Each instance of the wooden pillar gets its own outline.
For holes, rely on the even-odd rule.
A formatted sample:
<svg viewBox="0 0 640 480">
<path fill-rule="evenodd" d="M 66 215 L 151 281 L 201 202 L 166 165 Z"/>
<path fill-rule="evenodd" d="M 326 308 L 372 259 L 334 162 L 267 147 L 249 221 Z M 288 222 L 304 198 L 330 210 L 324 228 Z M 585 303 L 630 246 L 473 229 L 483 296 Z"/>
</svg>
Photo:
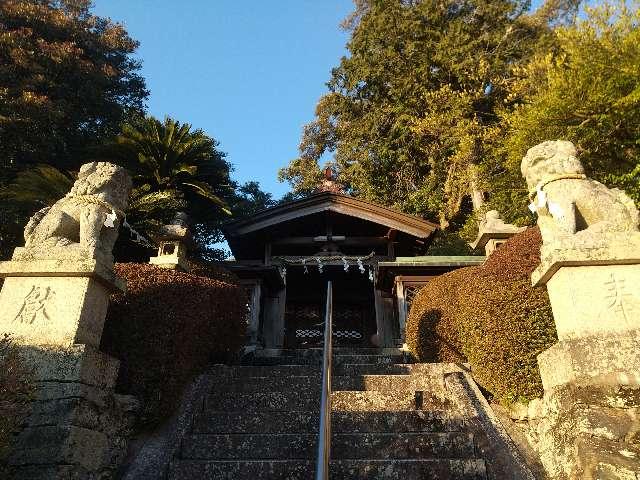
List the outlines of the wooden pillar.
<svg viewBox="0 0 640 480">
<path fill-rule="evenodd" d="M 262 288 L 260 280 L 246 280 L 240 282 L 246 289 L 248 293 L 249 312 L 247 334 L 248 338 L 248 346 L 254 346 L 258 344 L 259 330 L 261 310 L 261 294 Z"/>
<path fill-rule="evenodd" d="M 407 317 L 407 310 L 404 287 L 402 280 L 396 279 L 395 284 L 396 301 L 397 305 L 399 333 L 400 339 L 404 344 L 405 338 L 405 329 Z"/>
<path fill-rule="evenodd" d="M 393 305 L 393 298 L 386 293 L 378 289 L 374 290 L 375 301 L 376 319 L 377 331 L 380 347 L 386 348 L 395 346 L 393 335 L 394 331 L 393 324 L 395 320 Z"/>
<path fill-rule="evenodd" d="M 265 251 L 264 252 L 264 265 L 266 266 L 270 266 L 271 264 L 272 246 L 271 242 L 267 242 L 264 246 Z"/>
<path fill-rule="evenodd" d="M 264 348 L 269 349 L 283 348 L 284 339 L 286 295 L 286 288 L 283 288 L 277 292 L 273 292 L 265 298 L 265 306 L 263 328 Z"/>
</svg>

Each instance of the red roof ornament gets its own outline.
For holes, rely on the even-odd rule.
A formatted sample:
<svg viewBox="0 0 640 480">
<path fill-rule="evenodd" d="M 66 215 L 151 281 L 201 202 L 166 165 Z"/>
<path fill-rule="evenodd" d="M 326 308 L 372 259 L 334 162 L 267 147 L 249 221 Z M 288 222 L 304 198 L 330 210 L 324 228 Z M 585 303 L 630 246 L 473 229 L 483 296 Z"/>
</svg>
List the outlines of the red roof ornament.
<svg viewBox="0 0 640 480">
<path fill-rule="evenodd" d="M 345 189 L 343 185 L 336 181 L 336 175 L 334 170 L 332 166 L 328 166 L 323 171 L 324 175 L 324 179 L 318 187 L 316 192 L 328 192 L 340 194 L 344 194 L 346 193 Z"/>
</svg>

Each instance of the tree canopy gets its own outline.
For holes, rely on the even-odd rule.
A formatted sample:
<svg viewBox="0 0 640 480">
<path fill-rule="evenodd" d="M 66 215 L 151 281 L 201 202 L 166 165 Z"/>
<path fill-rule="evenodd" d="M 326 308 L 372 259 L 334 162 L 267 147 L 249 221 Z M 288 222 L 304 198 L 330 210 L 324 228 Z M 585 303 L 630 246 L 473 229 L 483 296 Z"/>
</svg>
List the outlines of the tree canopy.
<svg viewBox="0 0 640 480">
<path fill-rule="evenodd" d="M 605 4 L 585 9 L 585 16 L 574 24 L 557 28 L 554 32 L 554 49 L 547 51 L 542 50 L 523 67 L 517 70 L 512 92 L 513 108 L 504 108 L 501 114 L 505 137 L 503 145 L 497 148 L 496 158 L 505 160 L 494 175 L 487 175 L 492 181 L 491 190 L 496 192 L 495 205 L 512 218 L 517 218 L 519 213 L 512 208 L 510 199 L 501 194 L 501 185 L 520 177 L 519 166 L 520 160 L 528 148 L 542 141 L 550 139 L 567 139 L 575 143 L 588 175 L 609 185 L 624 188 L 636 201 L 640 202 L 640 15 L 637 1 L 633 7 L 622 2 L 615 4 Z"/>
<path fill-rule="evenodd" d="M 460 210 L 463 197 L 472 189 L 478 189 L 473 168 L 485 155 L 485 145 L 498 119 L 495 111 L 507 95 L 506 83 L 513 65 L 523 61 L 533 53 L 534 45 L 546 31 L 545 25 L 524 15 L 529 3 L 520 0 L 414 1 L 389 0 L 357 2 L 358 9 L 347 23 L 353 30 L 347 46 L 350 54 L 332 71 L 328 93 L 318 101 L 315 120 L 305 127 L 300 147 L 301 155 L 280 172 L 280 178 L 291 182 L 294 191 L 306 193 L 319 173 L 318 161 L 328 152 L 334 152 L 334 162 L 340 180 L 353 194 L 446 223 Z"/>
<path fill-rule="evenodd" d="M 235 198 L 235 185 L 230 178 L 231 165 L 225 160 L 225 154 L 217 149 L 218 143 L 201 130 L 168 117 L 161 121 L 151 116 L 133 118 L 123 125 L 120 134 L 116 136 L 114 141 L 101 148 L 98 154 L 126 167 L 132 176 L 134 183 L 129 209 L 129 223 L 138 231 L 149 237 L 156 233 L 162 225 L 169 223 L 181 211 L 187 213 L 197 228 L 196 240 L 201 251 L 206 251 L 211 240 L 209 232 L 216 229 L 216 225 L 231 214 L 229 203 Z"/>
<path fill-rule="evenodd" d="M 0 4 L 0 256 L 6 258 L 22 240 L 22 229 L 33 212 L 56 201 L 67 193 L 81 164 L 95 160 L 111 161 L 125 166 L 134 178 L 134 188 L 127 213 L 129 225 L 149 239 L 161 225 L 170 222 L 179 210 L 186 212 L 192 220 L 198 247 L 196 254 L 203 258 L 219 258 L 225 254 L 213 244 L 223 240 L 219 224 L 233 215 L 243 215 L 272 204 L 271 195 L 261 191 L 256 181 L 241 185 L 231 179 L 232 166 L 218 147 L 217 141 L 189 124 L 169 118 L 162 121 L 146 115 L 144 102 L 148 94 L 144 80 L 139 74 L 141 63 L 132 56 L 138 46 L 121 25 L 91 14 L 91 0 L 3 0 Z M 150 251 L 130 243 L 123 231 L 115 252 L 117 259 L 146 259 Z"/>
<path fill-rule="evenodd" d="M 82 161 L 85 148 L 99 143 L 105 138 L 116 133 L 120 124 L 131 111 L 141 111 L 148 93 L 143 78 L 139 75 L 140 63 L 131 56 L 138 45 L 120 25 L 90 13 L 91 0 L 5 0 L 0 3 L 0 161 L 3 165 L 20 167 L 26 164 L 47 163 L 63 169 L 76 168 Z"/>
<path fill-rule="evenodd" d="M 577 16 L 578 0 L 549 0 L 532 13 L 528 3 L 515 0 L 475 0 L 440 2 L 433 0 L 356 0 L 356 10 L 344 23 L 350 30 L 349 53 L 331 73 L 327 93 L 318 102 L 315 119 L 303 129 L 299 156 L 280 171 L 280 179 L 290 181 L 294 194 L 305 195 L 318 183 L 321 162 L 329 153 L 340 180 L 355 195 L 435 220 L 468 240 L 474 234 L 478 214 L 495 207 L 508 220 L 522 225 L 535 221 L 527 209 L 526 189 L 518 166 L 527 149 L 547 139 L 568 139 L 576 144 L 589 175 L 612 187 L 620 186 L 640 202 L 639 129 L 640 44 L 638 2 L 602 3 L 594 8 L 584 7 L 584 15 Z"/>
</svg>

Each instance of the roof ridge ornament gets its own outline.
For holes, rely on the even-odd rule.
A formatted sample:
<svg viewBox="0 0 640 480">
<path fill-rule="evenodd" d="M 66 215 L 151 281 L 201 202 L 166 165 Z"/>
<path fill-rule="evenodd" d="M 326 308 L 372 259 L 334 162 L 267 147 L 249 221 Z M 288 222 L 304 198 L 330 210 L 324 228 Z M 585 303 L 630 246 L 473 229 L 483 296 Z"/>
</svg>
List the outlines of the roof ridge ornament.
<svg viewBox="0 0 640 480">
<path fill-rule="evenodd" d="M 332 165 L 327 165 L 323 172 L 323 179 L 316 189 L 316 193 L 327 192 L 341 194 L 346 195 L 346 189 L 344 185 L 337 181 L 337 173 Z"/>
</svg>

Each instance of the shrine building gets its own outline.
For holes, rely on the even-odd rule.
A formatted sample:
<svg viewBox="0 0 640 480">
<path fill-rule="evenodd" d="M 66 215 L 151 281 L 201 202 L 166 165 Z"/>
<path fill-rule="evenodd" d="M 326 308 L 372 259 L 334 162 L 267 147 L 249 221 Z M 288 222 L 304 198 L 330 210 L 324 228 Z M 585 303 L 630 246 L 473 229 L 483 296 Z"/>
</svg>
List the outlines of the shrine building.
<svg viewBox="0 0 640 480">
<path fill-rule="evenodd" d="M 223 229 L 234 259 L 223 264 L 240 278 L 249 293 L 249 344 L 256 349 L 275 354 L 282 349 L 310 348 L 322 345 L 325 291 L 328 279 L 333 282 L 334 343 L 338 346 L 379 347 L 396 347 L 404 344 L 404 327 L 414 293 L 431 278 L 459 267 L 482 264 L 484 256 L 426 256 L 427 250 L 438 230 L 438 225 L 423 219 L 336 192 L 325 191 L 261 211 L 249 217 L 227 223 Z"/>
</svg>

